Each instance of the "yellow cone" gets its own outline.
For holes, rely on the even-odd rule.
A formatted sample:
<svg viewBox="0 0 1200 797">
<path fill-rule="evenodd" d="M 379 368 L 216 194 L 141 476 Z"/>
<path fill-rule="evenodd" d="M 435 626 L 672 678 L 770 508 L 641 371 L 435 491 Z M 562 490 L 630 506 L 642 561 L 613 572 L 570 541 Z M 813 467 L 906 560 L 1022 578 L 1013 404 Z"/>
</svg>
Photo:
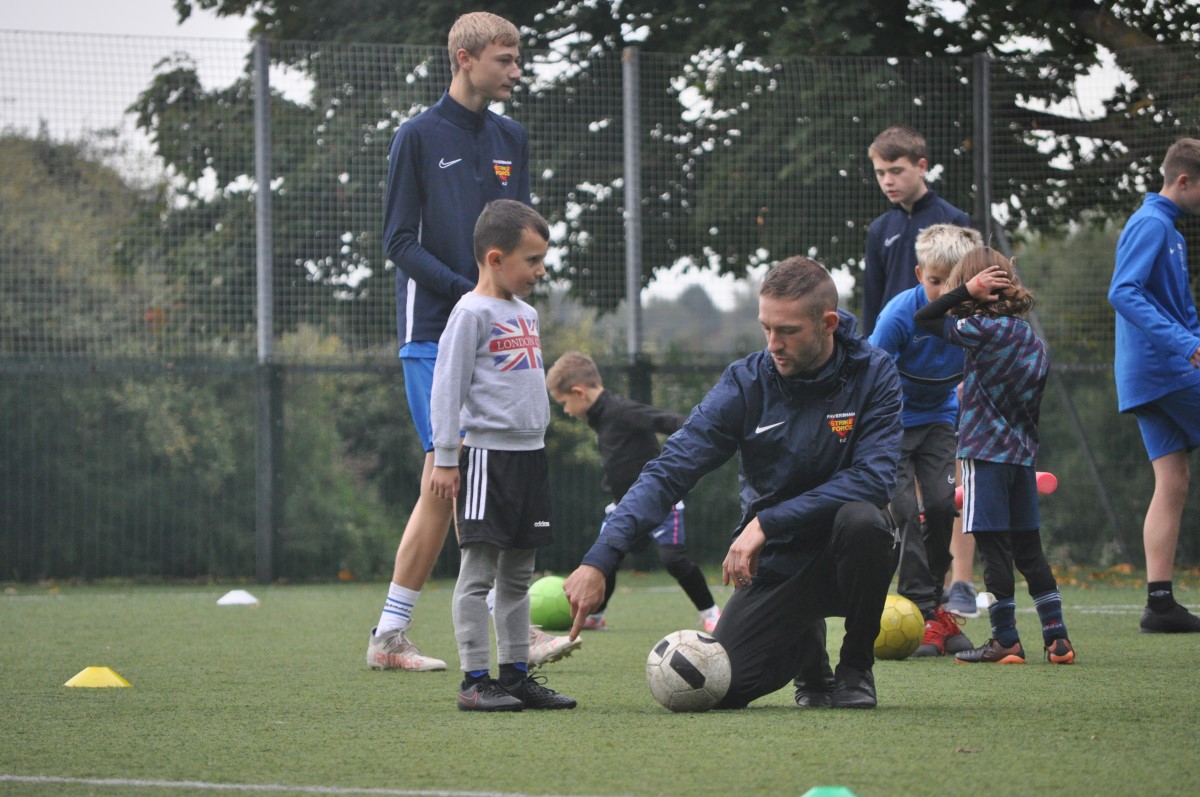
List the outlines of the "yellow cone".
<svg viewBox="0 0 1200 797">
<path fill-rule="evenodd" d="M 88 666 L 63 685 L 70 687 L 131 687 L 130 683 L 110 668 L 97 666 Z"/>
</svg>

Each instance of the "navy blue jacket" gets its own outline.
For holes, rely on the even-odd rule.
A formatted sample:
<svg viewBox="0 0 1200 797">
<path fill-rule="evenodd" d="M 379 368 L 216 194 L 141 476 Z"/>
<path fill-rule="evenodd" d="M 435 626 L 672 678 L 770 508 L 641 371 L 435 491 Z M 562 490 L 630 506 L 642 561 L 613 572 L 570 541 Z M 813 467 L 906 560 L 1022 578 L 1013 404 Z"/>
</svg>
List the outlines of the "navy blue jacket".
<svg viewBox="0 0 1200 797">
<path fill-rule="evenodd" d="M 894 488 L 902 434 L 900 381 L 891 356 L 854 334 L 855 319 L 845 312 L 835 336 L 835 356 L 813 379 L 781 377 L 767 351 L 760 351 L 728 366 L 717 385 L 696 406 L 682 428 L 666 441 L 661 455 L 648 464 L 607 521 L 599 538 L 582 560 L 610 575 L 634 541 L 650 533 L 700 478 L 740 453 L 742 515 L 734 537 L 756 516 L 768 540 L 759 558 L 759 573 L 788 575 L 827 544 L 835 512 L 849 502 L 866 502 L 882 507 L 890 501 Z"/>
<path fill-rule="evenodd" d="M 925 195 L 915 202 L 911 214 L 897 204 L 893 204 L 891 209 L 874 220 L 868 229 L 863 282 L 863 331 L 868 334 L 874 329 L 877 319 L 885 303 L 893 297 L 918 284 L 915 274 L 916 261 L 915 241 L 920 231 L 934 224 L 947 223 L 968 228 L 970 220 L 965 213 L 944 200 L 929 188 Z"/>
<path fill-rule="evenodd" d="M 400 126 L 391 143 L 385 200 L 384 243 L 387 257 L 397 268 L 397 331 L 402 345 L 411 341 L 437 341 L 457 300 L 476 286 L 479 273 L 473 251 L 473 232 L 478 216 L 488 201 L 504 198 L 530 203 L 528 134 L 520 124 L 490 111 L 472 112 L 446 94 L 435 104 Z"/>
</svg>

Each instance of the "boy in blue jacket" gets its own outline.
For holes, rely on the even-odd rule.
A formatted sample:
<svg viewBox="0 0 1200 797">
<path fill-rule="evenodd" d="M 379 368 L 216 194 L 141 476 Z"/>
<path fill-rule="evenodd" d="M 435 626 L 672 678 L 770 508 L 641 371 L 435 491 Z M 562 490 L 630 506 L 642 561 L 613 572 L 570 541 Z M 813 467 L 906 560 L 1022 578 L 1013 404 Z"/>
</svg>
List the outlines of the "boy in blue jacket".
<svg viewBox="0 0 1200 797">
<path fill-rule="evenodd" d="M 823 617 L 845 616 L 845 632 L 839 661 L 823 704 L 841 708 L 874 708 L 873 647 L 890 579 L 895 530 L 885 510 L 893 491 L 902 432 L 900 383 L 892 358 L 857 335 L 853 316 L 839 311 L 837 290 L 825 267 L 807 257 L 794 257 L 777 264 L 764 279 L 759 295 L 759 317 L 767 347 L 731 365 L 654 460 L 648 463 L 608 520 L 603 531 L 564 586 L 575 617 L 570 637 L 577 637 L 586 618 L 604 600 L 605 582 L 635 541 L 651 533 L 675 504 L 703 477 L 736 454 L 740 455 L 742 516 L 723 564 L 723 581 L 736 585 L 714 634 L 730 656 L 731 685 L 719 707 L 737 708 L 783 687 L 826 652 L 815 630 Z"/>
<path fill-rule="evenodd" d="M 1185 241 L 1174 225 L 1180 214 L 1200 215 L 1200 139 L 1182 138 L 1169 148 L 1162 164 L 1163 184 L 1160 193 L 1147 193 L 1143 204 L 1129 219 L 1118 241 L 1115 266 L 1108 297 L 1116 312 L 1116 346 L 1114 367 L 1120 412 L 1132 413 L 1137 419 L 1155 477 L 1155 488 L 1143 523 L 1149 600 L 1140 622 L 1140 631 L 1150 633 L 1200 632 L 1200 619 L 1175 602 L 1172 581 L 1173 565 L 1189 483 L 1188 453 L 1200 445 L 1200 322 L 1190 289 Z"/>
<path fill-rule="evenodd" d="M 949 224 L 937 224 L 924 229 L 916 239 L 918 285 L 893 297 L 885 307 L 868 341 L 894 356 L 904 393 L 903 434 L 896 489 L 891 508 L 901 534 L 898 592 L 915 603 L 925 618 L 925 634 L 913 657 L 940 656 L 973 648 L 973 644 L 959 628 L 960 622 L 941 605 L 943 583 L 951 563 L 950 542 L 956 513 L 954 504 L 956 436 L 958 405 L 956 387 L 963 377 L 964 350 L 915 326 L 914 313 L 939 297 L 952 270 L 961 258 L 984 243 L 976 230 Z M 920 485 L 926 523 L 921 522 L 916 485 Z"/>
</svg>

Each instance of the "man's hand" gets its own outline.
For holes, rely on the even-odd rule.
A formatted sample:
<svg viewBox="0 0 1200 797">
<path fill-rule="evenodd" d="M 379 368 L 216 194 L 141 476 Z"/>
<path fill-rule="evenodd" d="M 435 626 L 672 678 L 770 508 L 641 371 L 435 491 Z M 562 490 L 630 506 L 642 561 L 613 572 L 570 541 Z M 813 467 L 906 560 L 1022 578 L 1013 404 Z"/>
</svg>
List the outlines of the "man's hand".
<svg viewBox="0 0 1200 797">
<path fill-rule="evenodd" d="M 967 282 L 967 288 L 972 297 L 978 301 L 991 302 L 1000 299 L 999 292 L 1011 286 L 1011 281 L 1001 266 L 994 265 L 988 267 Z"/>
<path fill-rule="evenodd" d="M 733 583 L 736 590 L 748 587 L 757 569 L 759 555 L 766 541 L 765 535 L 757 518 L 753 518 L 746 526 L 731 545 L 723 563 L 723 584 L 727 585 Z"/>
<path fill-rule="evenodd" d="M 1193 368 L 1200 368 L 1200 348 L 1199 346 L 1189 359 L 1190 363 L 1192 364 Z"/>
<path fill-rule="evenodd" d="M 457 496 L 459 484 L 459 470 L 457 466 L 435 466 L 430 477 L 430 490 L 433 495 L 441 499 L 450 500 Z"/>
<path fill-rule="evenodd" d="M 569 636 L 572 641 L 577 638 L 588 615 L 595 611 L 603 602 L 606 589 L 606 580 L 604 575 L 599 569 L 589 565 L 581 565 L 564 581 L 564 590 L 572 609 L 573 623 Z"/>
</svg>

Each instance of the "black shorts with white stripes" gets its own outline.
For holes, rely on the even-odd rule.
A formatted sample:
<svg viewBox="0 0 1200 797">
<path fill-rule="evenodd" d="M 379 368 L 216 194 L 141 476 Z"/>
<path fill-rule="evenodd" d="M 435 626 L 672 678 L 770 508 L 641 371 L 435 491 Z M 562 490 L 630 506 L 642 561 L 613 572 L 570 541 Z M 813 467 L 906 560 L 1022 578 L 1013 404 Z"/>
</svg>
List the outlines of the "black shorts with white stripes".
<svg viewBox="0 0 1200 797">
<path fill-rule="evenodd" d="M 516 548 L 532 548 L 547 545 L 552 541 L 551 510 L 547 459 L 544 448 L 530 451 L 513 451 L 472 448 L 464 445 L 460 452 L 460 488 L 456 503 L 456 532 L 460 547 L 472 543 L 487 543 L 503 549 Z"/>
</svg>

